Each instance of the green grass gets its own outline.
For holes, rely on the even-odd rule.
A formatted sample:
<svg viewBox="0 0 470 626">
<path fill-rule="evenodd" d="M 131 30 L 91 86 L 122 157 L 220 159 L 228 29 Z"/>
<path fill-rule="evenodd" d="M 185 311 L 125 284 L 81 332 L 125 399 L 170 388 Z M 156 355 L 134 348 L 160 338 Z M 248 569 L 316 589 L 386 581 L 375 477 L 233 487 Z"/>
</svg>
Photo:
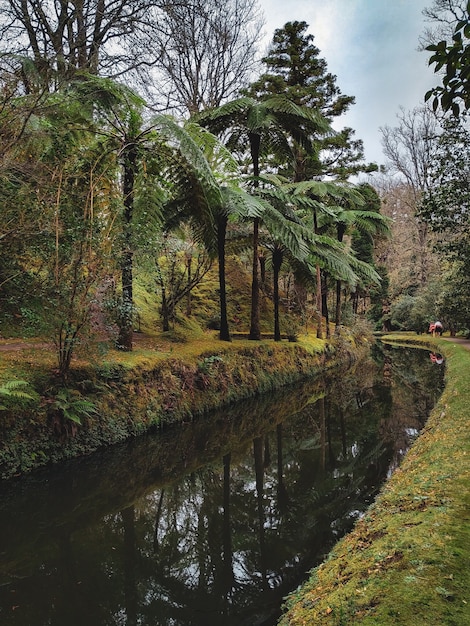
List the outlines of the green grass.
<svg viewBox="0 0 470 626">
<path fill-rule="evenodd" d="M 470 587 L 470 503 L 468 494 L 470 483 L 470 447 L 468 422 L 470 415 L 470 350 L 441 339 L 431 340 L 427 337 L 401 335 L 382 337 L 384 341 L 429 345 L 430 340 L 446 358 L 446 389 L 430 416 L 425 429 L 365 516 L 359 521 L 352 532 L 339 542 L 326 561 L 312 572 L 309 582 L 289 598 L 287 611 L 279 622 L 283 626 L 318 624 L 322 625 L 435 626 L 470 624 L 470 599 L 467 592 Z"/>
</svg>

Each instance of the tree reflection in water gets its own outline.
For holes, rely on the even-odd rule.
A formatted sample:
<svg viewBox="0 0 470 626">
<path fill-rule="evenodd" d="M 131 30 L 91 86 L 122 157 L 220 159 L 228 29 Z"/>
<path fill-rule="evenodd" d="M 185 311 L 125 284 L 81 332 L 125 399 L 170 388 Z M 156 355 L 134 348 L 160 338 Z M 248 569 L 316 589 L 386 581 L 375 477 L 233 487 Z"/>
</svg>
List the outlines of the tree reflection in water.
<svg viewBox="0 0 470 626">
<path fill-rule="evenodd" d="M 332 372 L 325 378 L 229 408 L 173 431 L 148 436 L 94 456 L 2 485 L 0 496 L 0 621 L 3 626 L 80 625 L 248 625 L 275 624 L 283 597 L 305 578 L 309 569 L 320 562 L 337 539 L 348 530 L 374 498 L 383 480 L 393 471 L 425 421 L 440 392 L 444 372 L 423 351 L 377 347 L 370 357 L 348 372 Z"/>
</svg>

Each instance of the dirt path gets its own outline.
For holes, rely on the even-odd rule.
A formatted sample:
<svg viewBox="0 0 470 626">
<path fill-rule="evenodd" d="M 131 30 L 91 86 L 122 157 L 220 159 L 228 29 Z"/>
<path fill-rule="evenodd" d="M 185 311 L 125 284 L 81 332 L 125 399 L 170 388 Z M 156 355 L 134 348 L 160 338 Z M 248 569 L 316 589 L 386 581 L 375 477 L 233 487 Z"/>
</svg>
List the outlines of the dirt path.
<svg viewBox="0 0 470 626">
<path fill-rule="evenodd" d="M 51 344 L 35 342 L 19 341 L 8 343 L 0 343 L 0 352 L 17 351 L 27 349 L 49 349 L 53 346 Z"/>
<path fill-rule="evenodd" d="M 53 342 L 46 342 L 32 339 L 31 341 L 26 340 L 4 339 L 0 339 L 0 352 L 15 352 L 23 350 L 43 350 L 54 351 L 56 348 Z M 145 333 L 135 332 L 133 338 L 133 343 L 135 348 L 139 348 L 156 349 L 156 344 L 165 344 L 165 341 L 146 334 Z"/>
<path fill-rule="evenodd" d="M 8 340 L 0 340 L 0 352 L 17 351 L 29 349 L 52 349 L 55 347 L 50 343 L 29 341 L 13 341 L 9 343 Z M 470 350 L 470 339 L 451 337 L 441 337 L 450 342 L 462 345 L 466 348 Z M 136 334 L 133 339 L 136 347 L 143 346 L 149 341 L 149 338 L 144 335 L 146 334 Z"/>
<path fill-rule="evenodd" d="M 462 345 L 466 348 L 470 350 L 470 339 L 451 337 L 444 337 L 442 338 L 446 340 L 453 343 Z"/>
</svg>

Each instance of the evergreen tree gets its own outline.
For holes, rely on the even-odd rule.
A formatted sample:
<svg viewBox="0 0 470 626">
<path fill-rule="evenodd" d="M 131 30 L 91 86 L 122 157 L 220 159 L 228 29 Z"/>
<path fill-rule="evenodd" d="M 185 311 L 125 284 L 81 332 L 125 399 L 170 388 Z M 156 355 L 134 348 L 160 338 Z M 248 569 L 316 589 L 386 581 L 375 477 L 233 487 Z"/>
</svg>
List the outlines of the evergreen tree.
<svg viewBox="0 0 470 626">
<path fill-rule="evenodd" d="M 305 21 L 287 22 L 284 27 L 275 31 L 271 47 L 263 61 L 267 69 L 245 92 L 256 99 L 265 99 L 277 94 L 282 94 L 295 103 L 318 111 L 331 122 L 336 118 L 344 114 L 354 102 L 355 97 L 342 94 L 336 83 L 336 76 L 328 72 L 326 61 L 319 57 L 320 51 L 314 44 L 314 36 L 306 33 L 308 25 Z M 361 171 L 372 171 L 378 168 L 373 164 L 364 165 L 363 141 L 353 139 L 354 131 L 350 128 L 344 128 L 340 132 L 318 139 L 318 153 L 306 156 L 304 150 L 298 150 L 294 180 L 306 180 L 315 176 L 334 175 L 343 178 Z"/>
<path fill-rule="evenodd" d="M 308 24 L 303 21 L 287 22 L 283 29 L 277 29 L 274 34 L 272 45 L 263 61 L 267 68 L 266 72 L 247 89 L 246 93 L 261 100 L 272 97 L 273 94 L 282 94 L 298 105 L 318 111 L 330 122 L 345 113 L 354 101 L 354 97 L 343 95 L 336 84 L 336 76 L 328 72 L 326 61 L 319 57 L 320 50 L 313 44 L 314 38 L 312 34 L 307 34 Z M 345 127 L 342 131 L 321 136 L 313 135 L 311 150 L 294 143 L 293 150 L 295 157 L 293 165 L 285 169 L 277 168 L 279 172 L 296 182 L 305 181 L 331 176 L 343 180 L 361 171 L 372 171 L 378 168 L 373 164 L 365 165 L 362 141 L 353 139 L 354 131 Z M 322 337 L 321 324 L 321 291 L 320 268 L 317 267 L 317 303 L 319 314 L 318 336 Z"/>
</svg>

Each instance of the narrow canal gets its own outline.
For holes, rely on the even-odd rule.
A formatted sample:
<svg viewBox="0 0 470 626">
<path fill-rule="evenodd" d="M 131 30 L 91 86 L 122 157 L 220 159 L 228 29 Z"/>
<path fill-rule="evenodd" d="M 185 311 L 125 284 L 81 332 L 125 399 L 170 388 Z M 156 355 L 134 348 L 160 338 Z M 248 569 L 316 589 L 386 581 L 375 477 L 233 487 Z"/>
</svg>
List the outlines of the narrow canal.
<svg viewBox="0 0 470 626">
<path fill-rule="evenodd" d="M 424 350 L 376 347 L 368 358 L 349 369 L 231 407 L 165 433 L 156 433 L 73 462 L 0 484 L 0 623 L 4 626 L 197 626 L 266 626 L 277 623 L 283 598 L 307 577 L 309 569 L 321 562 L 336 541 L 352 527 L 396 467 L 423 426 L 443 387 L 444 364 Z"/>
</svg>

